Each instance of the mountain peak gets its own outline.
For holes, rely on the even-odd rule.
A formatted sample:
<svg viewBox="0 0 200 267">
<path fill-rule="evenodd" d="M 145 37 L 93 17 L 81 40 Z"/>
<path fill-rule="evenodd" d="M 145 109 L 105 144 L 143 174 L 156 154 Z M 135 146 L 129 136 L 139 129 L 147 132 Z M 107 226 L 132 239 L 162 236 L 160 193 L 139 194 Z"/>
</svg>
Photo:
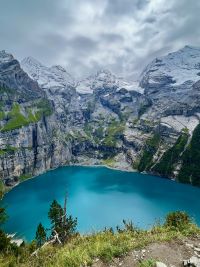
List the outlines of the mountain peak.
<svg viewBox="0 0 200 267">
<path fill-rule="evenodd" d="M 65 68 L 63 66 L 59 65 L 54 65 L 50 68 L 53 69 L 63 72 L 67 72 Z"/>
<path fill-rule="evenodd" d="M 185 49 L 200 50 L 200 47 L 193 46 L 189 45 L 185 45 L 183 49 L 182 47 L 182 50 Z"/>
<path fill-rule="evenodd" d="M 177 51 L 173 52 L 161 57 L 154 59 L 144 70 L 141 75 L 141 85 L 144 86 L 148 83 L 153 86 L 157 86 L 158 80 L 162 78 L 163 82 L 168 80 L 175 85 L 180 85 L 188 81 L 195 82 L 199 80 L 200 64 L 200 48 L 187 45 L 181 49 Z"/>
<path fill-rule="evenodd" d="M 51 67 L 47 67 L 43 65 L 37 60 L 32 57 L 26 57 L 26 58 L 22 60 L 21 64 L 23 68 L 30 76 L 31 77 L 38 82 L 41 87 L 46 89 L 55 87 L 56 88 L 63 88 L 69 85 L 74 85 L 74 80 L 72 76 L 61 66 L 59 65 L 55 65 Z"/>
<path fill-rule="evenodd" d="M 1 63 L 6 62 L 7 62 L 14 59 L 13 55 L 8 53 L 4 50 L 1 50 L 0 53 L 0 61 Z"/>
<path fill-rule="evenodd" d="M 22 66 L 23 65 L 28 65 L 31 66 L 29 65 L 38 66 L 42 66 L 42 64 L 36 59 L 30 56 L 26 57 L 21 61 Z"/>
</svg>

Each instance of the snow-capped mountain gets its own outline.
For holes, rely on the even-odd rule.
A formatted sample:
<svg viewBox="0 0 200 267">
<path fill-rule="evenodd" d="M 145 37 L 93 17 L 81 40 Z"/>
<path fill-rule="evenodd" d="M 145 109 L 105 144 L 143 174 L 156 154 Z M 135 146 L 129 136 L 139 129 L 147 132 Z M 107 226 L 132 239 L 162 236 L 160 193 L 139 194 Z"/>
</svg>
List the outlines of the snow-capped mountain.
<svg viewBox="0 0 200 267">
<path fill-rule="evenodd" d="M 60 88 L 64 88 L 68 86 L 74 86 L 75 82 L 73 78 L 62 66 L 58 65 L 53 66 L 51 67 L 47 67 L 45 66 L 35 59 L 31 57 L 26 57 L 28 58 L 23 59 L 21 63 L 21 65 L 25 72 L 27 72 L 31 78 L 38 82 L 38 83 L 43 89 L 47 89 L 56 88 L 56 89 Z"/>
<path fill-rule="evenodd" d="M 139 82 L 126 82 L 123 78 L 115 76 L 111 71 L 107 70 L 100 70 L 95 74 L 88 77 L 77 82 L 75 80 L 62 66 L 57 65 L 50 67 L 45 66 L 35 59 L 31 57 L 26 57 L 28 58 L 23 59 L 21 63 L 22 68 L 28 73 L 30 77 L 37 81 L 40 86 L 44 89 L 51 89 L 51 91 L 56 89 L 66 89 L 66 87 L 74 87 L 78 93 L 83 94 L 92 94 L 95 90 L 100 89 L 112 88 L 119 89 L 124 88 L 129 91 L 137 91 L 142 93 L 143 89 L 139 86 Z"/>
<path fill-rule="evenodd" d="M 141 79 L 140 83 L 142 87 L 146 87 L 148 85 L 154 87 L 161 83 L 164 85 L 168 83 L 177 86 L 186 82 L 189 81 L 193 83 L 200 79 L 200 48 L 189 46 L 185 46 L 185 47 L 175 52 L 169 54 L 155 59 L 145 68 L 141 75 Z"/>
<path fill-rule="evenodd" d="M 4 50 L 3 50 L 1 51 L 0 52 L 0 87 L 5 86 L 12 89 L 15 93 L 16 91 L 18 95 L 18 98 L 21 93 L 21 102 L 22 100 L 23 102 L 26 95 L 26 99 L 31 98 L 37 98 L 43 95 L 44 95 L 44 93 L 35 81 L 32 80 L 22 69 L 19 62 L 12 55 L 8 53 Z"/>
<path fill-rule="evenodd" d="M 107 70 L 100 70 L 94 75 L 89 76 L 89 77 L 78 82 L 76 88 L 77 92 L 84 94 L 91 93 L 92 93 L 96 90 L 101 89 L 105 89 L 112 88 L 119 89 L 123 88 L 129 91 L 137 91 L 141 92 L 142 88 L 139 87 L 139 83 L 137 82 L 132 82 L 130 83 L 124 80 L 120 77 L 115 76 L 111 71 Z"/>
<path fill-rule="evenodd" d="M 4 51 L 0 52 L 0 88 L 1 92 L 0 99 L 2 103 L 0 114 L 0 150 L 5 151 L 8 146 L 16 147 L 17 152 L 12 154 L 6 152 L 0 155 L 0 177 L 17 177 L 23 174 L 29 174 L 34 175 L 55 167 L 68 164 L 102 164 L 108 159 L 112 159 L 114 166 L 124 166 L 131 169 L 132 165 L 140 171 L 147 171 L 173 178 L 196 185 L 200 185 L 199 173 L 199 158 L 194 168 L 198 169 L 197 175 L 191 171 L 187 176 L 192 178 L 184 180 L 183 173 L 185 167 L 182 156 L 192 142 L 194 134 L 199 134 L 197 130 L 200 124 L 200 49 L 187 46 L 178 51 L 156 59 L 151 63 L 147 67 L 142 73 L 139 86 L 137 82 L 128 82 L 116 76 L 107 70 L 102 70 L 82 81 L 76 82 L 67 71 L 60 66 L 47 67 L 31 57 L 22 60 L 22 69 L 18 61 L 11 55 Z M 12 123 L 8 114 L 14 114 L 13 110 L 18 112 L 18 116 L 11 117 Z M 177 143 L 178 149 L 176 160 L 172 152 L 177 150 Z M 166 165 L 165 152 L 168 158 L 170 166 Z M 184 143 L 181 141 L 179 146 L 179 138 L 183 138 Z M 139 93 L 142 86 L 143 94 Z M 200 138 L 195 136 L 195 141 Z M 29 73 L 29 77 L 23 70 Z M 19 147 L 24 149 L 18 151 Z"/>
<path fill-rule="evenodd" d="M 6 53 L 6 51 L 5 50 L 1 50 L 0 53 L 0 63 L 4 63 L 9 62 L 15 58 L 10 54 Z"/>
</svg>

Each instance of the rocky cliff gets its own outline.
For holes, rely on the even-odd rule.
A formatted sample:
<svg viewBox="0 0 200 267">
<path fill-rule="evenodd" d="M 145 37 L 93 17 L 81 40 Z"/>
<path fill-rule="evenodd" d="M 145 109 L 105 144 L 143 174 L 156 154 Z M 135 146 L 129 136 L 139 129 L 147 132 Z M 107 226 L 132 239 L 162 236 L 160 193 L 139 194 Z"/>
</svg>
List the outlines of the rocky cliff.
<svg viewBox="0 0 200 267">
<path fill-rule="evenodd" d="M 129 83 L 121 78 L 117 77 L 108 70 L 103 70 L 81 81 L 77 81 L 64 69 L 60 66 L 47 67 L 31 57 L 25 59 L 20 63 L 9 54 L 4 51 L 0 52 L 0 176 L 6 185 L 12 185 L 19 181 L 53 168 L 67 164 L 105 164 L 115 167 L 145 171 L 175 179 L 196 185 L 200 185 L 200 173 L 198 165 L 200 146 L 198 142 L 200 133 L 198 129 L 200 110 L 200 49 L 187 46 L 178 51 L 157 59 L 148 65 L 141 75 L 139 83 Z M 188 165 L 192 166 L 189 170 Z"/>
</svg>

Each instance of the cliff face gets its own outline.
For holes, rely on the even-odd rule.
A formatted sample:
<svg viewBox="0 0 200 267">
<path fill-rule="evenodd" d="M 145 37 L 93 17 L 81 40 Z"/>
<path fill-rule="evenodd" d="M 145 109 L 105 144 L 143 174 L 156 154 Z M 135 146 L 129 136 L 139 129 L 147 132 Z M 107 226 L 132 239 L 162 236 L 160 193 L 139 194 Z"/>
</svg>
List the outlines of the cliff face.
<svg viewBox="0 0 200 267">
<path fill-rule="evenodd" d="M 60 66 L 55 66 L 48 68 L 32 58 L 27 58 L 20 63 L 4 51 L 0 52 L 0 176 L 7 185 L 12 185 L 21 180 L 49 169 L 68 164 L 107 164 L 111 166 L 146 171 L 198 185 L 200 180 L 198 170 L 193 179 L 185 177 L 185 172 L 190 178 L 192 170 L 184 171 L 184 179 L 181 178 L 182 168 L 186 161 L 185 154 L 193 139 L 193 132 L 199 123 L 200 101 L 200 83 L 199 79 L 200 63 L 200 49 L 186 47 L 181 50 L 153 61 L 142 73 L 139 84 L 126 82 L 122 79 L 117 77 L 107 70 L 100 71 L 95 75 L 81 81 L 77 82 Z M 195 135 L 195 140 L 197 139 L 198 131 Z"/>
<path fill-rule="evenodd" d="M 56 119 L 54 103 L 48 99 L 45 93 L 38 85 L 38 83 L 31 79 L 21 68 L 19 62 L 10 55 L 2 51 L 0 54 L 0 136 L 0 177 L 4 180 L 7 185 L 12 185 L 20 180 L 42 172 L 48 169 L 56 167 L 65 163 L 71 159 L 70 146 L 62 143 L 55 138 L 55 132 L 59 127 Z"/>
</svg>

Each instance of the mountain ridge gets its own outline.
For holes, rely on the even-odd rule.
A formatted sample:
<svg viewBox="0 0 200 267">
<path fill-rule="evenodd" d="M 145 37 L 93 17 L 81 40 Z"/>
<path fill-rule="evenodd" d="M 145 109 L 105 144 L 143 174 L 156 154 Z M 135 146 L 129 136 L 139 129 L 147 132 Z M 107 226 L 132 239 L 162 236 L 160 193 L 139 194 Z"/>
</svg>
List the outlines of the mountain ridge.
<svg viewBox="0 0 200 267">
<path fill-rule="evenodd" d="M 75 81 L 67 71 L 61 66 L 46 67 L 37 61 L 30 57 L 23 60 L 21 64 L 11 56 L 7 55 L 5 51 L 0 53 L 0 81 L 4 81 L 1 98 L 0 125 L 0 175 L 4 185 L 13 185 L 24 177 L 36 175 L 49 169 L 68 164 L 106 164 L 113 167 L 131 170 L 135 169 L 162 176 L 167 171 L 159 169 L 157 165 L 165 159 L 171 153 L 178 153 L 176 158 L 171 164 L 171 172 L 166 177 L 181 181 L 179 174 L 184 163 L 187 149 L 193 138 L 193 132 L 199 124 L 200 116 L 200 78 L 198 74 L 200 63 L 200 49 L 196 48 L 187 47 L 163 57 L 152 61 L 142 73 L 139 83 L 129 83 L 106 70 L 101 70 L 83 81 Z M 39 102 L 28 98 L 21 102 L 19 95 L 14 97 L 9 90 L 16 90 L 22 93 L 30 92 L 29 83 L 31 87 L 31 94 L 36 95 Z M 197 173 L 193 180 L 184 178 L 184 182 L 200 185 L 200 178 Z M 185 138 L 187 141 L 181 143 L 181 147 L 177 150 L 178 138 Z M 17 110 L 18 117 L 12 115 L 13 110 Z M 23 118 L 23 123 L 19 122 L 18 118 Z M 45 104 L 40 103 L 40 98 Z M 183 75 L 184 79 L 180 80 Z M 28 72 L 28 76 L 24 71 Z"/>
</svg>

